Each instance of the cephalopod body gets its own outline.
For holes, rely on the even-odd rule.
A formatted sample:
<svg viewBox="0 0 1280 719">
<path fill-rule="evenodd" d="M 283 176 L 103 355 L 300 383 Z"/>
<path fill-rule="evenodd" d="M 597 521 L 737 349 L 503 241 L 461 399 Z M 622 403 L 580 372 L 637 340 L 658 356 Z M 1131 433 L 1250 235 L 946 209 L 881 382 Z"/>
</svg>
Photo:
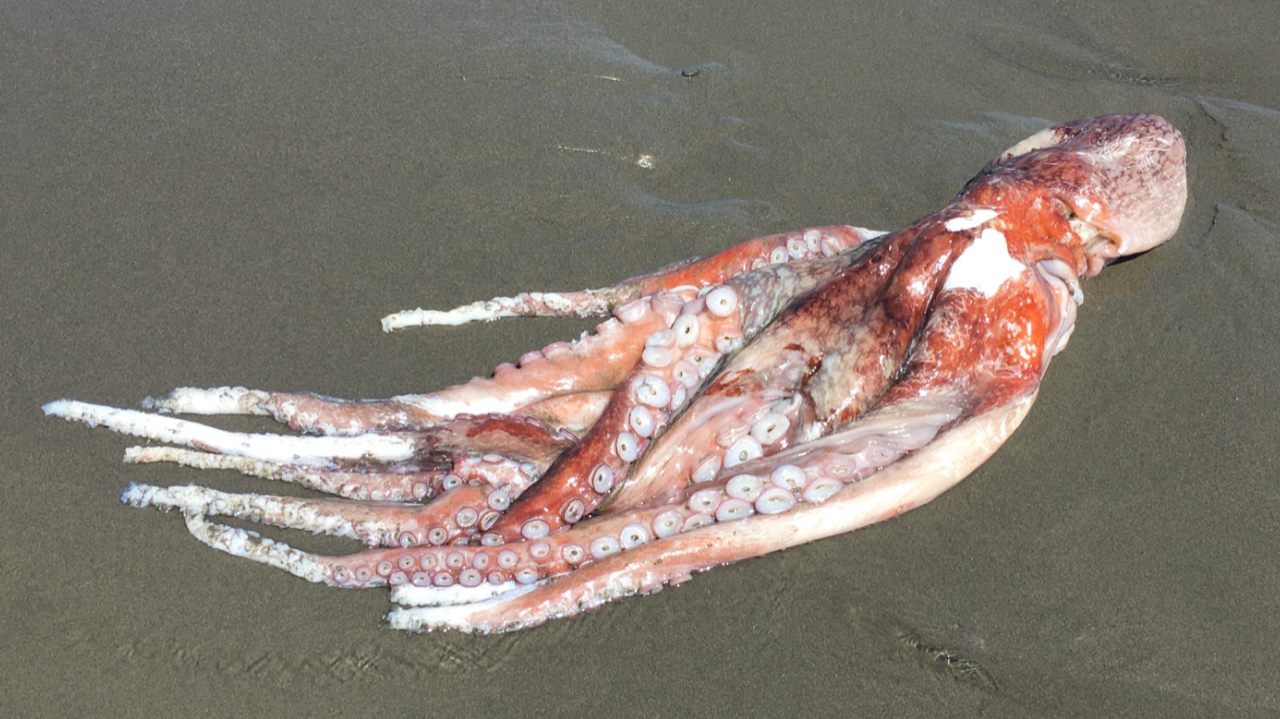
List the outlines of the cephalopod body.
<svg viewBox="0 0 1280 719">
<path fill-rule="evenodd" d="M 1179 132 L 1155 115 L 1124 115 L 1084 119 L 1041 131 L 991 161 L 946 208 L 890 235 L 839 225 L 754 239 L 715 255 L 598 290 L 498 298 L 445 312 L 415 311 L 387 317 L 383 328 L 527 315 L 613 315 L 575 343 L 558 343 L 497 368 L 493 375 L 436 392 L 375 401 L 342 401 L 315 395 L 230 388 L 180 388 L 134 412 L 63 399 L 44 406 L 46 413 L 169 444 L 129 448 L 127 462 L 169 461 L 299 483 L 341 498 L 295 498 L 226 493 L 201 487 L 131 486 L 122 497 L 127 504 L 182 510 L 191 534 L 215 548 L 282 568 L 311 581 L 344 587 L 391 586 L 397 607 L 387 618 L 394 628 L 496 631 L 528 626 L 684 580 L 696 571 L 855 529 L 926 503 L 970 473 L 1005 441 L 1028 412 L 1051 357 L 1066 345 L 1082 295 L 1077 278 L 1096 274 L 1110 259 L 1156 247 L 1176 231 L 1186 199 L 1185 149 Z M 216 514 L 363 540 L 371 549 L 350 556 L 321 556 L 206 519 Z M 266 414 L 309 436 L 237 434 L 165 415 L 176 414 Z"/>
</svg>

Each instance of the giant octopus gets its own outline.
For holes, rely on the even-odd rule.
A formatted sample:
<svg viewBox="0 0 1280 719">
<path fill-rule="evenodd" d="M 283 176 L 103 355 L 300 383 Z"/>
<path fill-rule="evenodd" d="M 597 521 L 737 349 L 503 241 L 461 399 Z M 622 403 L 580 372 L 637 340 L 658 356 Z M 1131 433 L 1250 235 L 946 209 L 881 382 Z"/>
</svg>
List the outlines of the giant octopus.
<svg viewBox="0 0 1280 719">
<path fill-rule="evenodd" d="M 1028 413 L 1050 360 L 1067 345 L 1083 295 L 1077 278 L 1094 276 L 1114 258 L 1153 249 L 1176 232 L 1186 200 L 1185 146 L 1179 132 L 1161 117 L 1134 114 L 1096 117 L 1050 127 L 1013 146 L 983 168 L 945 208 L 889 235 L 849 226 L 825 226 L 763 237 L 603 289 L 497 298 L 444 312 L 416 310 L 384 318 L 384 329 L 521 316 L 609 316 L 593 333 L 528 354 L 482 378 L 432 393 L 354 401 L 238 387 L 184 388 L 142 402 L 145 413 L 62 399 L 45 405 L 45 413 L 168 444 L 128 448 L 126 462 L 168 461 L 296 483 L 340 498 L 310 498 L 228 493 L 198 486 L 129 486 L 121 499 L 132 506 L 181 510 L 191 535 L 215 549 L 284 569 L 307 580 L 348 589 L 389 585 L 397 607 L 387 617 L 391 628 L 490 632 L 524 628 L 689 579 L 693 572 L 820 539 L 894 517 L 939 495 L 977 468 L 1007 439 Z M 347 556 L 322 556 L 207 519 L 216 515 L 357 539 L 370 548 Z M 232 433 L 168 414 L 266 415 L 305 435 Z"/>
</svg>

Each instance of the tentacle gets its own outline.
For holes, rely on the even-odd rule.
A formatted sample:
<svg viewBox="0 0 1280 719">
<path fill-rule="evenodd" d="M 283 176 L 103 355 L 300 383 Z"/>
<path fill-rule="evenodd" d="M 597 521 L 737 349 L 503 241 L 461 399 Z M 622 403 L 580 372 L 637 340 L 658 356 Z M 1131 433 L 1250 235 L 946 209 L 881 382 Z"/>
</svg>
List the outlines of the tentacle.
<svg viewBox="0 0 1280 719">
<path fill-rule="evenodd" d="M 258 533 L 208 522 L 202 514 L 186 514 L 185 518 L 188 531 L 197 539 L 210 547 L 238 557 L 246 558 L 282 569 L 308 581 L 334 585 L 322 563 L 316 561 L 315 555 L 293 548 L 284 543 L 261 537 Z"/>
<path fill-rule="evenodd" d="M 496 488 L 505 487 L 521 492 L 538 478 L 545 467 L 492 454 L 476 455 L 460 454 L 441 462 L 438 467 L 428 468 L 415 464 L 391 465 L 386 467 L 351 470 L 331 470 L 308 465 L 286 464 L 165 446 L 147 446 L 126 448 L 124 461 L 134 463 L 171 462 L 199 469 L 229 469 L 250 476 L 271 480 L 288 482 L 348 499 L 398 502 L 430 499 L 461 483 L 481 482 Z"/>
<path fill-rule="evenodd" d="M 624 594 L 655 589 L 665 582 L 681 582 L 694 569 L 756 555 L 893 516 L 937 495 L 984 461 L 1014 429 L 1032 403 L 1044 363 L 1041 350 L 1060 342 L 1065 314 L 1051 310 L 1070 295 L 1045 288 L 1025 270 L 988 293 L 961 286 L 944 288 L 899 381 L 875 408 L 841 430 L 723 471 L 714 482 L 687 487 L 680 510 L 697 513 L 681 529 L 651 547 L 641 546 L 617 559 L 601 558 L 564 576 L 538 580 L 545 589 L 518 590 L 465 607 L 397 611 L 391 622 L 396 626 L 421 629 L 445 626 L 485 631 L 534 624 L 550 616 L 563 616 Z M 839 525 L 834 529 L 803 538 L 805 519 Z M 396 601 L 431 603 L 430 595 L 398 593 Z M 586 538 L 591 524 L 587 522 L 557 536 Z M 682 548 L 687 545 L 697 559 L 683 559 Z M 831 503 L 843 508 L 841 515 L 824 508 Z M 734 537 L 717 546 L 714 537 Z M 975 407 L 982 408 L 978 417 L 968 418 Z"/>
<path fill-rule="evenodd" d="M 680 531 L 684 522 L 670 518 L 692 517 L 702 526 L 695 513 L 683 508 L 659 508 L 594 520 L 575 530 L 539 540 L 494 547 L 451 545 L 440 531 L 423 541 L 414 525 L 420 516 L 404 505 L 342 503 L 338 500 L 312 500 L 227 493 L 196 486 L 162 488 L 134 484 L 124 494 L 121 500 L 133 506 L 182 510 L 194 535 L 212 547 L 284 569 L 312 581 L 350 588 L 408 584 L 424 587 L 476 586 L 485 581 L 494 586 L 527 584 Z M 358 539 L 374 546 L 400 545 L 336 557 L 310 553 L 245 530 L 217 525 L 202 519 L 213 513 L 278 526 Z M 492 499 L 497 493 L 485 488 L 465 487 L 473 493 Z M 435 602 L 453 602 L 453 594 L 432 597 Z M 474 523 L 477 519 L 470 515 L 465 521 Z"/>
<path fill-rule="evenodd" d="M 756 515 L 745 521 L 720 522 L 595 561 L 568 574 L 517 587 L 488 599 L 459 605 L 397 608 L 387 616 L 390 627 L 412 631 L 447 629 L 483 633 L 529 627 L 553 618 L 571 616 L 619 597 L 656 591 L 666 584 L 679 584 L 697 571 L 847 532 L 897 515 L 925 503 L 957 483 L 989 457 L 1019 425 L 1034 400 L 1034 394 L 970 419 L 942 434 L 924 448 L 888 466 L 865 481 L 853 483 L 821 503 L 805 505 L 784 513 Z M 414 604 L 416 593 L 399 586 L 392 594 L 397 603 Z"/>
<path fill-rule="evenodd" d="M 639 362 L 646 338 L 654 332 L 668 327 L 687 299 L 677 294 L 664 294 L 637 300 L 619 307 L 614 317 L 598 326 L 594 335 L 587 335 L 573 343 L 554 343 L 540 352 L 531 352 L 522 357 L 518 366 L 500 365 L 490 379 L 476 378 L 467 383 L 432 394 L 399 397 L 436 416 L 450 416 L 458 413 L 479 411 L 499 413 L 517 412 L 524 407 L 560 395 L 614 389 L 629 375 L 632 368 Z"/>
<path fill-rule="evenodd" d="M 177 509 L 186 514 L 231 516 L 273 526 L 357 539 L 372 547 L 394 546 L 441 545 L 472 534 L 480 528 L 491 524 L 510 503 L 510 493 L 504 488 L 465 484 L 449 489 L 429 504 L 386 502 L 357 502 L 341 499 L 318 499 L 224 492 L 194 485 L 165 488 L 134 484 L 122 494 L 122 502 L 137 507 L 153 506 L 164 510 Z"/>
<path fill-rule="evenodd" d="M 543 537 L 590 514 L 649 446 L 652 437 L 665 426 L 673 412 L 678 412 L 714 369 L 721 357 L 741 344 L 741 310 L 738 293 L 732 286 L 721 285 L 700 298 L 684 303 L 679 317 L 673 317 L 669 327 L 651 334 L 642 353 L 642 364 L 613 396 L 605 412 L 582 442 L 567 450 L 536 486 L 526 493 L 494 527 L 492 532 L 506 542 Z"/>
<path fill-rule="evenodd" d="M 423 429 L 463 414 L 516 414 L 522 407 L 556 397 L 616 388 L 639 360 L 646 336 L 666 327 L 685 300 L 674 294 L 660 299 L 643 298 L 619 307 L 616 316 L 598 325 L 594 334 L 587 334 L 573 343 L 558 342 L 523 356 L 519 365 L 501 364 L 490 378 L 479 378 L 429 394 L 405 395 L 383 400 L 343 400 L 303 393 L 289 393 L 233 388 L 178 388 L 165 397 L 149 399 L 144 406 L 166 412 L 193 414 L 244 414 L 270 416 L 296 430 L 343 435 Z M 570 426 L 590 425 L 589 418 L 578 414 Z"/>
<path fill-rule="evenodd" d="M 822 284 L 808 293 L 794 289 L 780 294 L 784 297 L 804 296 L 791 304 L 788 314 L 775 321 L 766 310 L 763 318 L 753 318 L 753 326 L 768 325 L 722 367 L 718 375 L 634 471 L 612 501 L 621 509 L 671 498 L 691 482 L 702 482 L 714 477 L 723 469 L 819 436 L 863 413 L 894 379 L 929 308 L 939 272 L 921 274 L 919 265 L 930 262 L 942 273 L 968 236 L 927 229 L 938 222 L 923 221 L 894 235 L 893 242 L 865 244 L 854 265 L 827 264 L 817 268 Z M 788 283 L 808 289 L 808 275 Z M 884 308 L 880 299 L 894 295 L 893 308 Z M 758 307 L 776 308 L 777 301 L 756 302 Z M 769 297 L 767 290 L 751 287 L 757 295 Z M 913 285 L 909 292 L 900 285 Z"/>
<path fill-rule="evenodd" d="M 562 425 L 555 424 L 558 414 L 544 415 L 548 403 L 554 404 L 557 399 L 616 389 L 640 361 L 648 336 L 669 327 L 686 302 L 708 295 L 714 285 L 700 283 L 701 289 L 685 283 L 660 292 L 660 286 L 648 287 L 658 293 L 620 305 L 614 310 L 615 318 L 601 324 L 595 333 L 571 344 L 557 343 L 521 358 L 520 366 L 500 365 L 491 379 L 476 378 L 467 383 L 431 394 L 395 397 L 398 406 L 411 405 L 425 417 L 441 418 L 464 412 L 512 413 L 546 417 L 554 425 L 573 429 L 589 427 L 594 418 L 589 410 L 574 414 Z M 883 242 L 878 234 L 860 230 L 845 239 L 858 239 L 846 251 L 823 258 L 795 259 L 733 275 L 725 285 L 737 291 L 741 307 L 741 332 L 745 339 L 755 335 L 795 299 L 824 284 Z M 818 237 L 819 247 L 832 246 L 824 233 Z M 793 236 L 783 246 L 809 243 Z M 676 284 L 668 272 L 667 285 Z"/>
<path fill-rule="evenodd" d="M 632 278 L 607 288 L 560 293 L 523 293 L 514 297 L 501 297 L 469 304 L 447 311 L 439 311 L 419 309 L 392 314 L 382 319 L 383 330 L 388 332 L 412 326 L 454 325 L 519 316 L 605 316 L 626 303 L 644 297 L 689 286 L 699 290 L 724 283 L 736 276 L 773 264 L 833 256 L 886 233 L 849 226 L 828 226 L 788 232 L 749 240 L 700 260 L 686 260 L 653 273 Z"/>
<path fill-rule="evenodd" d="M 294 436 L 229 432 L 195 422 L 160 415 L 60 399 L 43 406 L 46 414 L 96 426 L 100 424 L 121 433 L 212 452 L 285 465 L 311 465 L 341 470 L 353 463 L 364 465 L 401 463 L 434 453 L 497 452 L 507 457 L 545 467 L 577 440 L 571 433 L 553 431 L 533 418 L 500 416 L 458 417 L 437 426 L 418 431 L 381 434 L 368 433 L 356 436 Z"/>
<path fill-rule="evenodd" d="M 415 439 L 408 434 L 364 435 L 352 437 L 303 437 L 266 434 L 252 434 L 229 432 L 193 422 L 137 411 L 120 409 L 70 400 L 59 400 L 43 405 L 44 414 L 85 423 L 91 427 L 101 425 L 120 433 L 222 453 L 281 463 L 332 466 L 335 459 L 361 460 L 388 463 L 410 460 L 416 451 Z"/>
<path fill-rule="evenodd" d="M 725 472 L 716 480 L 687 488 L 678 504 L 642 508 L 587 520 L 557 534 L 494 546 L 442 546 L 461 533 L 437 526 L 423 539 L 423 518 L 435 507 L 461 508 L 452 520 L 446 516 L 441 522 L 470 527 L 485 519 L 464 501 L 446 504 L 442 501 L 455 496 L 473 503 L 486 498 L 490 510 L 501 511 L 501 494 L 487 487 L 459 486 L 428 507 L 237 495 L 196 487 L 159 488 L 135 485 L 122 498 L 131 505 L 181 509 L 187 516 L 217 513 L 297 529 L 304 529 L 360 539 L 374 546 L 399 545 L 341 557 L 327 557 L 304 552 L 241 530 L 200 523 L 198 537 L 215 547 L 336 586 L 357 587 L 410 584 L 419 587 L 476 587 L 487 581 L 487 594 L 498 594 L 569 572 L 577 572 L 622 552 L 632 552 L 652 542 L 669 543 L 674 536 L 697 532 L 705 527 L 795 511 L 797 506 L 820 504 L 926 443 L 961 410 L 954 398 L 936 393 L 931 399 L 904 402 L 823 440 L 742 465 L 743 472 Z M 398 595 L 397 602 L 436 605 L 475 600 L 477 595 L 433 591 Z"/>
<path fill-rule="evenodd" d="M 343 400 L 306 393 L 271 392 L 240 387 L 178 388 L 164 396 L 144 399 L 144 408 L 175 414 L 237 414 L 270 416 L 298 431 L 345 435 L 423 429 L 462 414 L 521 414 L 540 418 L 557 427 L 579 432 L 590 428 L 603 404 L 591 394 L 615 389 L 639 361 L 646 337 L 670 325 L 670 316 L 701 287 L 705 294 L 708 278 L 728 276 L 743 299 L 743 334 L 753 335 L 793 299 L 826 281 L 860 255 L 848 251 L 868 245 L 882 234 L 856 228 L 818 228 L 754 240 L 743 244 L 756 250 L 657 274 L 641 283 L 644 292 L 658 293 L 611 306 L 616 316 L 573 343 L 560 342 L 522 356 L 519 365 L 501 364 L 490 379 L 480 378 L 433 393 L 401 396 L 382 400 Z"/>
<path fill-rule="evenodd" d="M 714 480 L 686 487 L 676 502 L 613 512 L 583 521 L 556 534 L 498 545 L 492 549 L 508 552 L 507 572 L 487 575 L 492 584 L 513 580 L 520 584 L 528 584 L 637 547 L 714 524 L 742 520 L 757 515 L 780 514 L 808 504 L 820 504 L 848 486 L 862 481 L 904 456 L 927 445 L 941 429 L 960 417 L 972 403 L 954 392 L 936 392 L 927 397 L 909 400 L 881 409 L 854 425 L 818 441 L 725 470 Z M 437 575 L 452 571 L 452 579 L 461 580 L 459 572 L 472 567 L 475 555 L 490 550 L 474 547 L 453 547 L 450 562 L 431 563 L 434 586 L 447 586 L 450 580 Z M 402 567 L 430 561 L 409 550 L 388 550 L 345 558 L 349 571 L 387 561 Z M 417 597 L 416 603 L 435 602 L 428 594 Z"/>
<path fill-rule="evenodd" d="M 691 484 L 706 484 L 736 466 L 788 446 L 801 423 L 799 415 L 802 405 L 795 397 L 780 390 L 701 398 L 663 434 L 601 511 L 625 511 L 642 504 L 673 501 Z"/>
<path fill-rule="evenodd" d="M 246 415 L 271 417 L 295 430 L 330 435 L 352 436 L 366 433 L 419 429 L 435 425 L 442 417 L 424 417 L 418 407 L 395 398 L 379 400 L 346 400 L 309 393 L 277 392 L 225 386 L 214 388 L 179 387 L 162 396 L 144 398 L 140 406 L 163 413 L 207 415 Z"/>
<path fill-rule="evenodd" d="M 126 449 L 124 460 L 131 463 L 171 462 L 198 469 L 224 469 L 237 471 L 248 476 L 297 484 L 304 487 L 354 500 L 395 501 L 421 500 L 435 495 L 435 488 L 452 470 L 452 462 L 442 467 L 425 471 L 415 465 L 394 466 L 386 471 L 334 470 L 308 465 L 263 461 L 239 456 L 225 455 L 168 446 L 139 446 Z"/>
<path fill-rule="evenodd" d="M 696 513 L 683 507 L 660 507 L 585 521 L 569 530 L 545 537 L 493 546 L 460 545 L 378 549 L 340 557 L 314 557 L 326 566 L 336 585 L 351 587 L 408 584 L 419 587 L 475 586 L 482 582 L 497 586 L 508 584 L 526 585 L 548 577 L 573 571 L 587 564 L 704 524 Z M 452 603 L 453 595 L 437 596 L 433 591 L 418 595 L 417 602 Z"/>
<path fill-rule="evenodd" d="M 346 400 L 309 393 L 264 391 L 238 387 L 198 388 L 181 386 L 161 397 L 145 397 L 141 404 L 144 409 L 152 409 L 164 414 L 229 415 L 250 415 L 271 417 L 295 430 L 327 435 L 352 436 L 361 434 L 419 430 L 430 428 L 467 413 L 459 411 L 437 414 L 428 413 L 416 404 L 426 395 L 416 395 L 376 400 Z M 535 410 L 521 415 L 535 418 L 554 428 L 580 432 L 594 423 L 592 391 L 551 396 L 534 402 Z M 509 375 L 513 369 L 509 364 L 498 368 L 498 374 Z M 469 386 L 494 381 L 475 379 Z M 467 386 L 461 385 L 443 392 L 448 394 Z"/>
</svg>

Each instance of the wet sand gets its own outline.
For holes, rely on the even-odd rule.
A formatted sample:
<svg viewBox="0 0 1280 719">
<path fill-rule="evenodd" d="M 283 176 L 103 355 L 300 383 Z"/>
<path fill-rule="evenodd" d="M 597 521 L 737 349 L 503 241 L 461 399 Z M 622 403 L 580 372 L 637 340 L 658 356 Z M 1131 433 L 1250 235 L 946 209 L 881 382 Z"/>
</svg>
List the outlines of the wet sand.
<svg viewBox="0 0 1280 719">
<path fill-rule="evenodd" d="M 159 3 L 141 0 L 107 7 L 21 1 L 0 8 L 0 490 L 5 521 L 0 524 L 0 712 L 7 716 L 518 716 L 1271 717 L 1280 711 L 1274 640 L 1280 632 L 1280 360 L 1280 6 L 1269 2 L 1034 3 L 794 2 L 636 4 L 611 2 Z M 1187 135 L 1192 196 L 1181 230 L 1167 245 L 1088 280 L 1072 344 L 1056 359 L 1028 421 L 990 462 L 936 502 L 879 526 L 699 575 L 681 586 L 511 636 L 405 635 L 379 628 L 386 592 L 332 590 L 208 550 L 187 536 L 179 517 L 120 505 L 127 483 L 204 483 L 235 491 L 278 490 L 231 474 L 119 463 L 127 438 L 42 417 L 40 404 L 64 396 L 127 407 L 174 386 L 242 385 L 364 398 L 426 390 L 463 380 L 587 326 L 542 320 L 382 334 L 379 317 L 412 306 L 440 308 L 514 291 L 595 286 L 756 235 L 835 222 L 894 229 L 940 207 L 995 153 L 1053 121 L 1129 110 L 1163 114 Z M 352 551 L 353 544 L 303 537 L 297 543 L 324 551 Z"/>
</svg>

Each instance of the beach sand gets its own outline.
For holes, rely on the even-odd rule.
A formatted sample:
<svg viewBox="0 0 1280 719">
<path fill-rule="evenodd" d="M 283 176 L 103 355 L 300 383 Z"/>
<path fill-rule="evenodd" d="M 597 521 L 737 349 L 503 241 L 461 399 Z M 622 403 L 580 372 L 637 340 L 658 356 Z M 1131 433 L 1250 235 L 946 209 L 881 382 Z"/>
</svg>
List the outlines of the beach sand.
<svg viewBox="0 0 1280 719">
<path fill-rule="evenodd" d="M 677 2 L 162 3 L 149 0 L 93 5 L 16 0 L 0 8 L 0 563 L 0 712 L 6 716 L 847 717 L 1270 717 L 1280 715 L 1280 570 L 1280 5 L 1272 2 L 986 2 Z M 620 600 L 586 616 L 504 636 L 405 635 L 378 627 L 387 592 L 333 590 L 209 550 L 189 537 L 177 515 L 126 508 L 117 498 L 128 483 L 207 484 L 235 491 L 298 491 L 226 473 L 120 463 L 128 438 L 43 417 L 39 406 L 62 396 L 125 407 L 175 386 L 240 385 L 364 398 L 425 391 L 464 380 L 552 341 L 576 337 L 591 322 L 535 320 L 381 333 L 380 316 L 413 306 L 440 308 L 520 291 L 593 287 L 758 235 L 837 222 L 893 230 L 941 207 L 994 154 L 1042 127 L 1087 115 L 1138 111 L 1162 114 L 1185 133 L 1192 193 L 1180 231 L 1167 245 L 1089 279 L 1071 346 L 1054 360 L 1029 419 L 988 463 L 939 500 L 885 524 L 712 571 L 654 596 Z M 288 539 L 318 551 L 353 552 L 354 543 L 301 536 Z M 256 431 L 268 423 L 248 419 L 220 424 Z"/>
</svg>

